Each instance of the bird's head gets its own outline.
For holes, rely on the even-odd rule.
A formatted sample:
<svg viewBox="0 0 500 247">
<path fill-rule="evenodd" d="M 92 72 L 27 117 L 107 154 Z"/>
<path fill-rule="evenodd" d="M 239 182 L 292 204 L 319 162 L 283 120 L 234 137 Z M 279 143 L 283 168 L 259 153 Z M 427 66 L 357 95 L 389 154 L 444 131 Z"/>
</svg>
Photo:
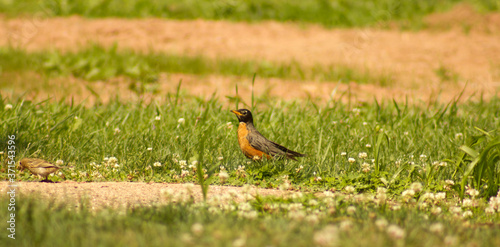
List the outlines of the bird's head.
<svg viewBox="0 0 500 247">
<path fill-rule="evenodd" d="M 241 109 L 237 110 L 232 110 L 231 112 L 235 114 L 240 122 L 246 123 L 249 124 L 253 124 L 253 119 L 252 115 L 250 111 L 246 109 Z"/>
<path fill-rule="evenodd" d="M 21 171 L 25 171 L 23 170 L 26 169 L 28 166 L 27 167 L 28 163 L 27 165 L 27 159 L 22 159 L 19 163 L 18 169 Z"/>
</svg>

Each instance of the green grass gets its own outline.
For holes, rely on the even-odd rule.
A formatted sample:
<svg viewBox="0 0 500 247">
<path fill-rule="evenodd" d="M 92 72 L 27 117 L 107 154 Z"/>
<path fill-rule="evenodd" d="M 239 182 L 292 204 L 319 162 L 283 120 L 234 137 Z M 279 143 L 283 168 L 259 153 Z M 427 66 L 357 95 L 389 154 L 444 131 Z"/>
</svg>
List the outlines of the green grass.
<svg viewBox="0 0 500 247">
<path fill-rule="evenodd" d="M 413 1 L 385 0 L 370 1 L 326 0 L 313 0 L 309 1 L 293 0 L 259 0 L 255 1 L 231 0 L 209 0 L 193 1 L 187 0 L 151 1 L 145 0 L 109 1 L 99 0 L 91 1 L 77 0 L 73 1 L 59 0 L 42 1 L 38 0 L 17 1 L 1 0 L 0 5 L 0 11 L 12 15 L 39 13 L 46 16 L 66 16 L 75 14 L 90 17 L 106 17 L 110 16 L 130 18 L 135 17 L 158 17 L 174 19 L 207 19 L 216 20 L 255 21 L 267 20 L 288 21 L 306 23 L 317 23 L 329 27 L 341 27 L 370 26 L 384 24 L 393 21 L 400 22 L 411 27 L 417 27 L 422 25 L 421 20 L 423 16 L 432 13 L 446 10 L 455 4 L 461 2 L 468 2 L 483 11 L 496 11 L 500 9 L 500 3 L 495 0 L 470 0 L 466 1 L 454 0 L 443 0 L 435 1 L 431 0 Z"/>
<path fill-rule="evenodd" d="M 228 195 L 201 202 L 192 202 L 188 191 L 164 195 L 172 201 L 162 206 L 91 210 L 83 200 L 81 208 L 49 201 L 18 196 L 16 200 L 16 240 L 8 239 L 6 233 L 0 236 L 1 245 L 34 246 L 114 246 L 118 245 L 137 246 L 190 246 L 237 245 L 242 242 L 246 246 L 333 246 L 362 246 L 461 246 L 466 245 L 499 246 L 500 197 L 495 198 L 499 183 L 499 153 L 500 99 L 496 98 L 486 101 L 429 105 L 425 107 L 399 104 L 390 101 L 376 102 L 353 108 L 339 102 L 326 103 L 273 101 L 263 97 L 255 97 L 252 105 L 257 128 L 270 139 L 308 155 L 298 161 L 279 161 L 249 162 L 240 151 L 236 139 L 236 117 L 215 99 L 202 99 L 183 94 L 166 94 L 166 103 L 123 102 L 115 101 L 91 106 L 49 101 L 36 102 L 0 97 L 0 159 L 8 160 L 8 136 L 15 135 L 16 159 L 24 157 L 39 157 L 50 161 L 63 160 L 65 165 L 72 166 L 49 178 L 55 181 L 128 181 L 198 183 L 203 168 L 208 176 L 205 185 L 254 185 L 267 188 L 294 188 L 304 192 L 286 198 L 258 197 L 247 202 L 237 203 Z M 18 174 L 18 179 L 24 181 L 40 180 L 26 172 Z M 225 169 L 230 177 L 223 182 L 218 175 Z M 8 215 L 7 206 L 0 208 L 0 214 Z M 338 192 L 332 193 L 307 193 L 326 190 Z M 8 205 L 5 196 L 0 198 L 0 204 Z M 7 179 L 5 168 L 0 175 L 0 179 Z M 246 107 L 244 102 L 239 102 L 239 107 Z M 386 188 L 387 194 L 379 189 Z"/>
<path fill-rule="evenodd" d="M 387 86 L 393 82 L 391 76 L 384 74 L 377 75 L 365 69 L 353 68 L 343 65 L 333 65 L 327 66 L 317 65 L 309 67 L 296 62 L 282 63 L 263 61 L 242 60 L 225 58 L 211 59 L 201 56 L 188 56 L 151 52 L 143 54 L 127 50 L 119 50 L 116 45 L 108 49 L 97 45 L 93 45 L 77 52 L 65 53 L 58 51 L 47 51 L 28 53 L 23 50 L 12 48 L 0 48 L 0 71 L 35 71 L 47 76 L 66 76 L 70 75 L 87 80 L 105 80 L 119 76 L 124 76 L 140 82 L 148 83 L 155 82 L 160 72 L 181 73 L 200 75 L 214 74 L 251 77 L 256 73 L 259 77 L 270 78 L 278 78 L 300 80 L 310 80 L 367 83 Z"/>
<path fill-rule="evenodd" d="M 392 102 L 374 103 L 352 109 L 339 102 L 331 102 L 327 105 L 318 105 L 311 102 L 277 102 L 258 97 L 247 105 L 253 105 L 257 128 L 269 138 L 290 148 L 310 155 L 297 162 L 285 161 L 272 161 L 261 163 L 248 162 L 239 149 L 236 140 L 236 118 L 224 107 L 214 99 L 205 100 L 180 94 L 168 95 L 166 104 L 122 103 L 115 101 L 105 105 L 100 104 L 88 107 L 63 103 L 47 102 L 13 101 L 13 109 L 6 109 L 7 99 L 3 99 L 0 105 L 0 136 L 6 140 L 7 135 L 15 134 L 19 157 L 40 157 L 53 161 L 59 159 L 75 166 L 74 171 L 63 171 L 65 179 L 81 181 L 129 181 L 181 182 L 196 181 L 195 169 L 187 167 L 195 160 L 200 160 L 200 147 L 204 157 L 203 166 L 211 176 L 207 183 L 220 184 L 216 174 L 223 165 L 231 175 L 227 183 L 235 185 L 254 184 L 264 187 L 278 187 L 284 183 L 283 176 L 287 175 L 292 184 L 314 190 L 335 187 L 355 186 L 360 191 L 372 191 L 381 186 L 388 188 L 391 193 L 400 194 L 410 183 L 421 182 L 428 191 L 441 191 L 448 187 L 444 180 L 452 180 L 457 184 L 452 188 L 459 191 L 467 162 L 455 162 L 464 158 L 461 147 L 469 137 L 479 134 L 475 127 L 489 131 L 493 137 L 498 136 L 500 100 L 495 98 L 488 102 L 441 105 L 433 105 L 427 108 L 407 105 L 398 105 Z M 482 141 L 472 147 L 480 152 L 489 142 Z M 113 169 L 114 164 L 105 157 L 116 157 L 120 166 Z M 490 168 L 498 174 L 498 162 L 492 160 Z M 482 196 L 489 197 L 492 193 L 478 186 Z M 487 185 L 498 186 L 498 176 Z M 370 172 L 362 172 L 364 162 L 370 168 Z M 0 150 L 6 150 L 6 141 L 1 141 Z M 466 184 L 474 186 L 478 184 L 466 179 Z M 355 163 L 349 163 L 347 158 L 355 158 Z M 444 161 L 448 162 L 446 167 L 437 164 Z M 198 146 L 200 139 L 204 139 L 203 147 Z M 161 167 L 152 166 L 156 162 L 161 162 Z M 367 158 L 358 157 L 365 151 Z M 243 170 L 238 171 L 239 166 L 246 166 Z M 198 118 L 205 114 L 204 121 Z M 186 160 L 185 167 L 180 160 Z M 186 122 L 178 122 L 182 117 Z M 30 178 L 27 174 L 22 179 Z"/>
<path fill-rule="evenodd" d="M 5 246 L 14 243 L 18 246 L 158 246 L 291 246 L 379 246 L 496 246 L 500 245 L 499 228 L 495 225 L 500 219 L 499 214 L 487 215 L 482 211 L 483 205 L 473 209 L 474 217 L 464 218 L 458 213 L 452 212 L 453 204 L 447 201 L 439 201 L 432 208 L 441 208 L 442 212 L 438 214 L 430 213 L 431 209 L 419 207 L 417 203 L 406 203 L 399 209 L 392 209 L 388 204 L 378 205 L 366 199 L 361 200 L 350 195 L 333 194 L 336 196 L 320 196 L 304 195 L 286 199 L 267 197 L 258 197 L 243 203 L 229 203 L 227 207 L 220 206 L 217 201 L 205 203 L 181 202 L 173 202 L 163 206 L 143 207 L 91 211 L 84 201 L 81 208 L 73 210 L 71 205 L 24 197 L 17 197 L 16 240 L 8 239 L 5 233 L 0 236 L 0 243 Z M 9 215 L 6 207 L 0 207 L 0 214 Z M 0 203 L 7 206 L 8 202 L 3 196 Z"/>
</svg>

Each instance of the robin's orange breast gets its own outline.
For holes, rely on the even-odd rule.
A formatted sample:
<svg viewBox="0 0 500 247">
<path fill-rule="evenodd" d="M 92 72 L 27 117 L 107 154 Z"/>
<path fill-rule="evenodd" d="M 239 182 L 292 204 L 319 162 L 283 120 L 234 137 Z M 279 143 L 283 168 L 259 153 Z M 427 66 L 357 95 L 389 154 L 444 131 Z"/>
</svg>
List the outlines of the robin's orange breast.
<svg viewBox="0 0 500 247">
<path fill-rule="evenodd" d="M 247 128 L 246 124 L 242 122 L 239 124 L 238 131 L 238 142 L 240 147 L 242 151 L 245 155 L 247 157 L 254 160 L 261 160 L 264 154 L 268 159 L 271 158 L 269 155 L 263 152 L 252 147 L 247 138 L 247 136 L 251 134 L 251 133 Z"/>
</svg>

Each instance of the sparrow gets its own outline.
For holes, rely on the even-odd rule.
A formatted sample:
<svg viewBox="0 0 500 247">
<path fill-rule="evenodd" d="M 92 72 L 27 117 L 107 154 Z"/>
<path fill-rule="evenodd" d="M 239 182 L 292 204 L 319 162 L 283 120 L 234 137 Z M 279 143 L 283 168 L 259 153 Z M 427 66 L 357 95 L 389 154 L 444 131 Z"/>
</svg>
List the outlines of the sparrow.
<svg viewBox="0 0 500 247">
<path fill-rule="evenodd" d="M 53 173 L 62 168 L 65 168 L 53 164 L 44 160 L 35 158 L 22 158 L 19 163 L 19 167 L 20 171 L 24 171 L 24 169 L 28 169 L 32 174 L 35 174 L 44 177 L 44 180 L 39 181 L 42 182 L 52 182 L 52 181 L 48 179 L 49 174 Z"/>
</svg>

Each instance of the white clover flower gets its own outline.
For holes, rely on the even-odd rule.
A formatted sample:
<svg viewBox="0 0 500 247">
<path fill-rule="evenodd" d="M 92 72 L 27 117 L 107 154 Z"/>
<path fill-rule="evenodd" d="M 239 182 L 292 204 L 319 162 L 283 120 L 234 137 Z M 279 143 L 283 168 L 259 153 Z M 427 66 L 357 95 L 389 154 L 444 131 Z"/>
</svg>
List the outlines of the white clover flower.
<svg viewBox="0 0 500 247">
<path fill-rule="evenodd" d="M 199 223 L 196 223 L 191 226 L 191 230 L 193 233 L 193 234 L 198 236 L 202 234 L 204 229 L 203 225 Z"/>
<path fill-rule="evenodd" d="M 372 147 L 371 144 L 366 144 L 365 147 L 367 148 L 371 148 Z"/>
<path fill-rule="evenodd" d="M 402 197 L 406 198 L 404 199 L 409 199 L 414 197 L 415 195 L 415 191 L 413 189 L 409 189 L 402 192 Z"/>
<path fill-rule="evenodd" d="M 341 156 L 346 156 L 348 154 L 345 152 L 341 152 Z"/>
<path fill-rule="evenodd" d="M 11 110 L 13 107 L 13 105 L 11 104 L 6 104 L 4 107 L 5 110 Z"/>
<path fill-rule="evenodd" d="M 219 178 L 221 182 L 221 183 L 225 183 L 229 177 L 229 174 L 225 171 L 221 171 L 219 174 Z"/>
<path fill-rule="evenodd" d="M 114 129 L 114 134 L 117 134 L 121 132 L 121 131 L 118 127 Z"/>
<path fill-rule="evenodd" d="M 367 158 L 367 153 L 365 152 L 360 152 L 358 155 L 358 156 L 360 159 L 364 159 Z"/>
<path fill-rule="evenodd" d="M 494 214 L 495 213 L 495 209 L 492 207 L 490 206 L 485 208 L 485 213 L 488 214 Z"/>
<path fill-rule="evenodd" d="M 346 186 L 345 189 L 346 192 L 350 194 L 354 193 L 355 192 L 355 188 L 352 186 Z"/>
<path fill-rule="evenodd" d="M 469 207 L 473 207 L 474 205 L 473 200 L 466 198 L 467 199 L 463 199 L 462 205 L 467 208 Z"/>
<path fill-rule="evenodd" d="M 155 117 L 155 121 L 160 121 L 161 120 L 161 116 L 159 115 Z"/>
<path fill-rule="evenodd" d="M 468 210 L 469 211 L 465 211 L 462 216 L 464 218 L 468 218 L 473 216 L 473 215 L 472 211 Z"/>
<path fill-rule="evenodd" d="M 181 177 L 185 177 L 189 175 L 189 171 L 187 170 L 181 170 Z"/>
<path fill-rule="evenodd" d="M 355 213 L 356 211 L 356 207 L 352 206 L 349 206 L 346 210 L 347 213 L 351 215 Z"/>
<path fill-rule="evenodd" d="M 225 158 L 223 156 L 219 156 L 217 159 L 220 161 L 221 161 Z"/>
<path fill-rule="evenodd" d="M 304 166 L 303 168 L 303 165 L 300 165 L 299 167 L 295 169 L 296 173 L 299 173 L 302 169 L 303 171 Z"/>
<path fill-rule="evenodd" d="M 403 229 L 396 225 L 391 225 L 387 227 L 387 232 L 390 237 L 394 239 L 401 239 L 405 237 L 405 233 L 404 229 Z"/>
<path fill-rule="evenodd" d="M 438 166 L 443 167 L 445 167 L 449 164 L 447 162 L 443 161 L 441 162 L 440 162 Z"/>
<path fill-rule="evenodd" d="M 426 209 L 429 205 L 429 204 L 425 202 L 420 202 L 418 207 L 422 210 Z"/>
<path fill-rule="evenodd" d="M 246 246 L 246 237 L 242 236 L 243 237 L 240 237 L 233 241 L 232 246 L 235 247 L 242 247 Z"/>
<path fill-rule="evenodd" d="M 455 182 L 452 180 L 445 180 L 445 183 L 448 185 L 455 185 Z"/>
<path fill-rule="evenodd" d="M 442 233 L 444 229 L 444 228 L 443 224 L 439 223 L 435 223 L 431 225 L 430 224 L 429 230 L 434 233 L 437 234 L 442 234 Z"/>
<path fill-rule="evenodd" d="M 341 224 L 339 225 L 341 230 L 344 231 L 348 231 L 352 229 L 353 225 L 352 221 L 348 220 L 345 220 L 339 223 Z"/>
<path fill-rule="evenodd" d="M 434 200 L 435 198 L 435 194 L 431 193 L 432 192 L 428 192 L 424 194 L 423 194 L 421 198 L 423 200 L 429 199 L 430 200 Z"/>
<path fill-rule="evenodd" d="M 466 190 L 466 193 L 473 197 L 474 198 L 479 195 L 479 191 L 475 189 L 471 188 L 470 188 Z"/>
<path fill-rule="evenodd" d="M 333 198 L 334 196 L 334 194 L 330 191 L 324 191 L 323 194 L 326 198 Z"/>
<path fill-rule="evenodd" d="M 56 166 L 60 166 L 63 165 L 64 161 L 62 160 L 57 160 L 56 162 Z"/>
<path fill-rule="evenodd" d="M 107 159 L 109 165 L 110 164 L 114 164 L 118 163 L 118 159 L 115 157 L 110 157 Z"/>
<path fill-rule="evenodd" d="M 418 192 L 422 191 L 423 186 L 422 185 L 422 184 L 418 182 L 415 182 L 411 184 L 410 188 L 416 192 L 418 193 Z"/>
<path fill-rule="evenodd" d="M 283 183 L 279 186 L 279 188 L 280 190 L 285 191 L 289 189 L 290 188 L 290 184 L 289 182 L 285 182 Z"/>
<path fill-rule="evenodd" d="M 370 171 L 371 169 L 369 164 L 368 163 L 364 163 L 361 165 L 362 171 L 362 172 L 366 173 Z"/>
<path fill-rule="evenodd" d="M 115 163 L 114 168 L 119 168 L 120 166 L 120 164 L 116 164 Z"/>
<path fill-rule="evenodd" d="M 445 246 L 456 246 L 458 241 L 458 238 L 454 236 L 446 236 L 443 241 Z"/>
<path fill-rule="evenodd" d="M 181 168 L 185 168 L 187 165 L 187 161 L 185 160 L 181 160 L 180 159 L 179 164 Z"/>
<path fill-rule="evenodd" d="M 152 147 L 148 147 L 147 150 L 148 151 L 152 151 L 153 148 Z"/>
<path fill-rule="evenodd" d="M 440 214 L 442 211 L 441 207 L 434 207 L 432 208 L 431 209 L 431 213 L 435 215 Z"/>
<path fill-rule="evenodd" d="M 458 214 L 462 212 L 462 208 L 461 207 L 457 207 L 453 206 L 454 207 L 450 207 L 449 210 L 451 212 L 455 214 Z"/>
<path fill-rule="evenodd" d="M 179 118 L 178 121 L 179 124 L 184 124 L 185 123 L 185 119 L 183 118 Z"/>
<path fill-rule="evenodd" d="M 319 222 L 319 219 L 317 215 L 315 214 L 309 214 L 311 215 L 307 215 L 305 218 L 305 220 L 309 223 L 313 225 Z"/>
<path fill-rule="evenodd" d="M 314 180 L 316 181 L 320 181 L 323 179 L 319 176 L 317 176 L 317 178 L 316 176 Z"/>
<path fill-rule="evenodd" d="M 423 161 L 424 161 L 428 158 L 427 157 L 425 154 L 421 154 L 420 156 L 420 160 Z"/>
<path fill-rule="evenodd" d="M 382 219 L 377 219 L 375 222 L 375 224 L 379 230 L 381 230 L 385 229 L 388 225 L 388 221 L 386 219 L 380 218 Z"/>
<path fill-rule="evenodd" d="M 338 238 L 338 229 L 336 226 L 332 225 L 327 225 L 321 230 L 315 233 L 313 237 L 313 240 L 315 244 L 321 247 L 333 246 L 337 246 Z"/>
<path fill-rule="evenodd" d="M 155 167 L 160 167 L 163 165 L 159 162 L 156 162 L 152 165 Z"/>
<path fill-rule="evenodd" d="M 354 158 L 348 158 L 348 162 L 352 164 L 353 163 L 356 161 Z"/>
<path fill-rule="evenodd" d="M 198 161 L 196 160 L 192 161 L 191 164 L 192 166 L 196 166 L 198 163 Z"/>
<path fill-rule="evenodd" d="M 382 187 L 378 187 L 377 190 L 377 194 L 386 194 L 387 190 L 386 188 Z"/>
<path fill-rule="evenodd" d="M 445 200 L 446 198 L 446 192 L 438 192 L 440 193 L 436 193 L 435 196 L 435 200 L 438 201 Z"/>
</svg>

